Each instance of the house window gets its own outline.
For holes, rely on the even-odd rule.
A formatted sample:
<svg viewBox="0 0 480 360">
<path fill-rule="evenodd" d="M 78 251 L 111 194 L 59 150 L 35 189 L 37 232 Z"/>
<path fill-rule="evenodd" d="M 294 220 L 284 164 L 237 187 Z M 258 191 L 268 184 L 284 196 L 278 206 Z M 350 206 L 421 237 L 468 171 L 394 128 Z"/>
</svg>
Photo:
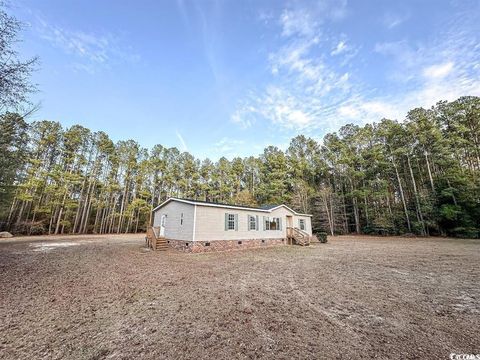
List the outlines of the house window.
<svg viewBox="0 0 480 360">
<path fill-rule="evenodd" d="M 281 229 L 280 224 L 280 218 L 276 217 L 271 218 L 267 217 L 265 217 L 265 227 L 264 225 L 265 230 L 279 230 Z"/>
<path fill-rule="evenodd" d="M 227 230 L 235 230 L 235 214 L 228 214 L 227 219 Z"/>
<path fill-rule="evenodd" d="M 299 219 L 299 224 L 300 230 L 305 230 L 305 220 L 303 219 Z"/>
<path fill-rule="evenodd" d="M 181 215 L 180 224 L 183 225 L 184 215 L 182 212 Z"/>
<path fill-rule="evenodd" d="M 280 222 L 279 218 L 272 218 L 270 221 L 270 230 L 280 230 Z"/>
<path fill-rule="evenodd" d="M 249 230 L 255 230 L 257 229 L 256 218 L 255 216 L 250 216 L 250 214 L 248 218 L 249 220 Z"/>
</svg>

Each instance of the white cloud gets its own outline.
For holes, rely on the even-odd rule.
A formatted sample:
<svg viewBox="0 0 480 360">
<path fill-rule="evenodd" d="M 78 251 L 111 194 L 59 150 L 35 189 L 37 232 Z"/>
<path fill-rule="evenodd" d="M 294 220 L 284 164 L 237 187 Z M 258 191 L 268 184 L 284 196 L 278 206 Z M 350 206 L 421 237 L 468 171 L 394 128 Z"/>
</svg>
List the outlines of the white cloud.
<svg viewBox="0 0 480 360">
<path fill-rule="evenodd" d="M 244 140 L 232 139 L 227 137 L 223 137 L 223 138 L 214 144 L 214 151 L 220 156 L 227 156 L 233 154 L 238 148 L 240 146 L 244 144 Z"/>
<path fill-rule="evenodd" d="M 459 13 L 452 22 L 444 25 L 444 31 L 433 38 L 413 43 L 406 40 L 378 43 L 374 47 L 374 51 L 384 56 L 376 57 L 385 64 L 379 69 L 368 69 L 368 78 L 359 76 L 359 69 L 351 61 L 363 46 L 354 43 L 344 34 L 329 36 L 327 30 L 327 16 L 300 18 L 304 11 L 298 8 L 280 15 L 280 32 L 283 44 L 268 55 L 272 77 L 263 90 L 252 95 L 240 103 L 231 121 L 252 127 L 257 121 L 266 121 L 279 125 L 279 129 L 293 136 L 300 132 L 311 135 L 337 130 L 341 126 L 350 122 L 361 124 L 380 120 L 384 117 L 401 120 L 405 117 L 407 111 L 416 107 L 430 107 L 440 100 L 453 100 L 464 95 L 480 95 L 480 45 L 467 22 L 476 23 L 475 17 Z M 389 26 L 393 28 L 409 17 L 391 17 Z M 372 86 L 371 77 L 378 81 Z"/>
<path fill-rule="evenodd" d="M 386 13 L 383 18 L 383 23 L 388 29 L 392 29 L 400 25 L 406 21 L 410 18 L 410 14 L 408 13 L 401 14 L 397 13 Z"/>
<path fill-rule="evenodd" d="M 426 78 L 442 78 L 446 76 L 452 72 L 454 65 L 455 64 L 451 61 L 448 62 L 429 66 L 424 69 L 423 73 Z"/>
<path fill-rule="evenodd" d="M 366 111 L 367 113 L 376 115 L 377 116 L 382 116 L 391 117 L 395 112 L 393 108 L 390 104 L 382 102 L 383 101 L 369 101 L 367 102 L 366 102 L 361 105 L 361 109 Z"/>
<path fill-rule="evenodd" d="M 282 36 L 287 37 L 295 36 L 310 37 L 318 36 L 320 29 L 320 25 L 326 22 L 337 21 L 344 18 L 346 15 L 346 0 L 321 0 L 319 1 L 304 3 L 291 3 L 289 7 L 285 8 L 280 15 L 279 22 L 282 28 Z"/>
<path fill-rule="evenodd" d="M 284 10 L 280 18 L 280 22 L 282 26 L 282 35 L 288 37 L 294 35 L 310 36 L 314 35 L 316 29 L 318 24 L 312 17 L 310 13 L 305 9 L 300 9 L 298 10 Z"/>
<path fill-rule="evenodd" d="M 268 89 L 265 97 L 260 100 L 257 112 L 265 118 L 269 119 L 273 122 L 282 126 L 288 129 L 296 128 L 297 129 L 301 129 L 311 124 L 312 120 L 312 117 L 307 104 L 303 104 L 293 95 L 287 92 L 285 89 L 272 86 Z"/>
<path fill-rule="evenodd" d="M 383 55 L 388 59 L 392 59 L 393 68 L 389 76 L 393 86 L 391 93 L 378 95 L 376 99 L 388 104 L 392 108 L 394 108 L 398 118 L 402 119 L 408 110 L 417 107 L 430 107 L 441 100 L 451 101 L 465 95 L 480 95 L 480 68 L 476 65 L 480 64 L 480 46 L 477 39 L 477 34 L 471 30 L 478 21 L 475 14 L 461 12 L 453 16 L 449 23 L 443 24 L 443 31 L 435 38 L 429 42 L 418 42 L 414 45 L 404 40 L 398 42 L 380 43 L 375 46 L 375 50 Z"/>
<path fill-rule="evenodd" d="M 177 131 L 176 130 L 176 135 L 179 141 L 181 146 L 181 150 L 184 151 L 188 151 L 188 148 L 186 143 L 184 139 L 181 134 Z"/>
<path fill-rule="evenodd" d="M 36 15 L 36 29 L 40 38 L 48 42 L 53 46 L 76 58 L 72 65 L 72 69 L 94 73 L 99 66 L 108 66 L 116 62 L 138 62 L 140 58 L 139 54 L 134 53 L 131 48 L 121 45 L 120 39 L 112 33 L 103 33 L 101 34 L 89 33 L 79 30 L 73 30 L 49 23 L 42 16 Z"/>
<path fill-rule="evenodd" d="M 256 108 L 250 104 L 254 102 L 253 100 L 249 100 L 238 106 L 237 107 L 236 111 L 232 114 L 231 119 L 232 122 L 238 125 L 243 129 L 250 128 L 255 122 Z"/>
<path fill-rule="evenodd" d="M 268 25 L 270 21 L 274 20 L 275 17 L 272 11 L 261 10 L 258 16 L 258 19 L 266 25 Z"/>
<path fill-rule="evenodd" d="M 319 53 L 327 48 L 329 53 L 332 48 L 332 40 L 338 49 L 336 55 L 342 56 L 343 62 L 348 61 L 348 57 L 354 56 L 354 50 L 348 46 L 346 36 L 342 34 L 342 39 L 331 40 L 326 36 L 322 35 L 321 24 L 337 20 L 345 14 L 344 2 L 322 1 L 308 7 L 299 7 L 284 10 L 280 15 L 279 19 L 280 29 L 284 44 L 269 54 L 270 69 L 273 76 L 272 82 L 266 86 L 262 92 L 249 95 L 247 99 L 240 102 L 231 117 L 232 122 L 239 124 L 243 128 L 250 127 L 259 119 L 268 120 L 291 133 L 297 131 L 308 132 L 320 126 L 330 126 L 329 114 L 333 113 L 332 104 L 338 101 L 342 101 L 348 96 L 350 76 L 349 72 L 334 70 Z M 337 12 L 336 7 L 341 7 Z"/>
<path fill-rule="evenodd" d="M 354 119 L 358 117 L 360 115 L 360 111 L 355 106 L 349 105 L 343 105 L 338 108 L 338 115 L 344 118 L 350 119 Z"/>
<path fill-rule="evenodd" d="M 342 53 L 346 51 L 347 50 L 347 46 L 345 42 L 345 41 L 341 40 L 343 41 L 339 41 L 336 47 L 332 50 L 331 55 L 334 56 Z"/>
</svg>

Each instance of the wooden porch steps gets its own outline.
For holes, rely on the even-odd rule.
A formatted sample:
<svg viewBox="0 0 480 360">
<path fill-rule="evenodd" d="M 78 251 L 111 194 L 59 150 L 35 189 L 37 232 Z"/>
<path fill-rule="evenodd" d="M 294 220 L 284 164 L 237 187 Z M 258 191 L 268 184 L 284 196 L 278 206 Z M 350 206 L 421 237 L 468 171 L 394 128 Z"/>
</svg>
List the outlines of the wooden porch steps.
<svg viewBox="0 0 480 360">
<path fill-rule="evenodd" d="M 146 238 L 147 246 L 153 250 L 166 251 L 168 248 L 168 246 L 166 238 L 159 235 L 160 229 L 156 227 L 149 227 L 147 230 L 147 234 Z"/>
<path fill-rule="evenodd" d="M 312 236 L 311 236 L 306 232 L 298 228 L 291 227 L 287 227 L 287 231 L 288 243 L 293 245 L 294 244 L 302 246 L 309 246 L 312 239 Z"/>
</svg>

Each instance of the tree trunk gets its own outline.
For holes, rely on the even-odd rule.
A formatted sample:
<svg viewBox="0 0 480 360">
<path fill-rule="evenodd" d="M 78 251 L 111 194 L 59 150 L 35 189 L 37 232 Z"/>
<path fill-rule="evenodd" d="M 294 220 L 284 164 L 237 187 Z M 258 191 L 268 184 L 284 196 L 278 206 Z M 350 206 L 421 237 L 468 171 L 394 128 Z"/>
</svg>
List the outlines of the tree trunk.
<svg viewBox="0 0 480 360">
<path fill-rule="evenodd" d="M 100 206 L 97 206 L 96 214 L 95 215 L 95 219 L 93 227 L 93 233 L 95 234 L 97 233 L 97 229 L 98 223 L 100 218 L 101 208 Z"/>
<path fill-rule="evenodd" d="M 25 205 L 25 201 L 22 200 L 21 203 L 20 209 L 18 215 L 17 214 L 16 224 L 20 224 L 21 220 L 23 216 L 23 213 Z"/>
<path fill-rule="evenodd" d="M 425 150 L 424 154 L 427 166 L 428 173 L 431 186 L 433 192 L 435 193 L 435 189 L 434 182 L 431 170 L 430 163 L 428 158 L 428 154 Z"/>
<path fill-rule="evenodd" d="M 135 228 L 135 233 L 139 232 L 138 231 L 138 227 L 140 214 L 140 211 L 137 211 L 137 214 Z"/>
<path fill-rule="evenodd" d="M 54 220 L 56 217 L 58 209 L 58 205 L 54 207 L 56 208 L 51 210 L 53 210 L 52 214 L 50 218 L 48 234 L 51 235 L 52 233 L 53 226 Z"/>
<path fill-rule="evenodd" d="M 80 223 L 79 232 L 84 233 L 86 232 L 87 225 L 88 221 L 88 217 L 92 200 L 92 193 L 95 186 L 95 179 L 93 182 L 93 187 L 91 179 L 89 179 L 89 184 L 87 190 L 86 197 L 85 199 Z"/>
<path fill-rule="evenodd" d="M 78 202 L 78 206 L 75 217 L 74 224 L 71 231 L 74 234 L 76 231 L 80 221 L 81 221 L 80 213 L 82 212 L 82 208 L 86 205 L 82 201 L 84 198 L 84 191 L 85 185 L 87 181 L 87 176 L 85 176 L 84 181 L 83 181 Z"/>
<path fill-rule="evenodd" d="M 397 179 L 399 186 L 400 193 L 403 206 L 405 215 L 406 216 L 407 226 L 410 233 L 411 231 L 411 226 L 407 208 L 404 194 L 400 176 L 399 175 L 398 169 L 395 163 L 393 156 L 392 157 L 392 163 L 394 167 Z"/>
<path fill-rule="evenodd" d="M 410 158 L 407 154 L 407 162 L 409 169 L 409 170 L 411 177 L 416 203 L 417 213 L 417 218 L 420 223 L 422 227 L 422 235 L 426 235 L 427 234 L 422 212 L 419 198 L 415 179 L 413 171 L 411 164 Z"/>
<path fill-rule="evenodd" d="M 330 232 L 332 236 L 334 235 L 333 222 L 332 215 L 330 211 L 328 202 L 326 194 L 323 197 L 325 209 L 326 209 L 328 223 L 329 223 Z"/>
<path fill-rule="evenodd" d="M 17 202 L 17 198 L 15 197 L 12 202 L 7 220 L 7 223 L 9 227 L 11 223 L 11 222 Z"/>
<path fill-rule="evenodd" d="M 67 196 L 67 188 L 64 193 L 64 195 L 57 219 L 55 230 L 54 234 L 58 234 L 60 229 L 60 225 L 63 212 Z"/>
<path fill-rule="evenodd" d="M 123 215 L 126 202 L 127 195 L 127 191 L 128 187 L 129 186 L 128 181 L 126 181 L 121 204 L 120 212 L 120 216 L 118 224 L 117 233 L 120 233 L 122 225 L 123 225 Z"/>
<path fill-rule="evenodd" d="M 360 219 L 358 205 L 357 198 L 352 193 L 352 201 L 354 213 L 355 227 L 357 235 L 358 233 L 359 235 L 361 231 L 360 224 Z M 352 192 L 355 191 L 352 180 L 349 176 L 349 179 L 351 187 Z"/>
<path fill-rule="evenodd" d="M 457 206 L 458 205 L 457 202 L 455 195 L 452 190 L 452 199 L 454 203 Z M 447 183 L 450 189 L 452 189 L 451 185 L 449 180 L 447 178 Z"/>
<path fill-rule="evenodd" d="M 92 201 L 91 197 L 88 202 L 87 209 L 85 215 L 85 219 L 83 223 L 82 232 L 84 234 L 86 234 L 88 231 L 88 223 L 89 217 Z"/>
</svg>

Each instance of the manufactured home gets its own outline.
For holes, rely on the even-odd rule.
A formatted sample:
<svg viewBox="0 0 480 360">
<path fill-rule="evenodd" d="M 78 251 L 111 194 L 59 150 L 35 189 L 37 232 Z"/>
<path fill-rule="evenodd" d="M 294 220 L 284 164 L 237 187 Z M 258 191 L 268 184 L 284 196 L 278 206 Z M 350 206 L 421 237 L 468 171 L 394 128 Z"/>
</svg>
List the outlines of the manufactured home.
<svg viewBox="0 0 480 360">
<path fill-rule="evenodd" d="M 169 246 L 187 252 L 196 252 L 228 250 L 275 245 L 297 244 L 308 245 L 312 237 L 311 215 L 298 213 L 285 205 L 280 205 L 257 208 L 200 201 L 187 199 L 169 198 L 153 210 L 153 225 L 147 233 L 147 238 L 151 246 L 158 249 L 164 249 Z"/>
</svg>

